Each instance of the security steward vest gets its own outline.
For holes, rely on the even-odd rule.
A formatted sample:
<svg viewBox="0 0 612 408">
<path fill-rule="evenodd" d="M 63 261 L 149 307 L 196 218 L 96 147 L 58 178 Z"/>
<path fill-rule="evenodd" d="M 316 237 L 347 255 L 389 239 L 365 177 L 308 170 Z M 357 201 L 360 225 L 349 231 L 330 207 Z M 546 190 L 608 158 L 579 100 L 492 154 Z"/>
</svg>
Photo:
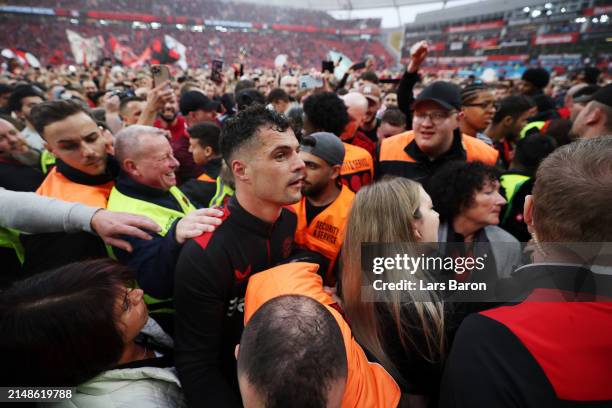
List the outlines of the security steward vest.
<svg viewBox="0 0 612 408">
<path fill-rule="evenodd" d="M 3 227 L 0 227 L 0 247 L 8 248 L 14 250 L 15 253 L 20 263 L 23 264 L 25 256 L 23 247 L 19 239 L 19 231 Z"/>
<path fill-rule="evenodd" d="M 505 197 L 508 203 L 511 201 L 516 191 L 521 184 L 531 177 L 525 175 L 519 174 L 505 174 L 500 177 L 500 185 L 504 188 L 505 192 Z"/>
<path fill-rule="evenodd" d="M 196 179 L 203 182 L 206 182 L 215 183 L 215 179 L 211 178 L 208 174 L 204 173 L 203 173 Z"/>
<path fill-rule="evenodd" d="M 128 196 L 120 192 L 117 188 L 113 187 L 108 202 L 107 210 L 112 211 L 119 211 L 148 217 L 156 223 L 161 229 L 158 234 L 163 237 L 167 234 L 176 220 L 183 217 L 196 209 L 182 192 L 177 187 L 173 186 L 169 191 L 181 208 L 182 212 Z M 146 304 L 149 305 L 150 313 L 170 313 L 174 312 L 171 306 L 171 299 L 158 299 L 145 294 L 144 298 Z M 110 257 L 116 260 L 116 257 L 111 246 L 107 245 L 107 250 Z"/>
<path fill-rule="evenodd" d="M 374 177 L 374 165 L 372 157 L 368 151 L 360 147 L 343 142 L 345 149 L 345 155 L 340 174 L 342 183 L 350 188 L 355 193 L 363 186 L 371 183 Z"/>
<path fill-rule="evenodd" d="M 70 202 L 76 202 L 93 207 L 98 207 L 105 208 L 111 191 L 114 185 L 114 180 L 100 185 L 92 185 L 80 184 L 72 181 L 58 171 L 56 166 L 49 173 L 43 182 L 36 191 L 37 194 L 45 196 L 59 199 Z"/>
<path fill-rule="evenodd" d="M 544 133 L 546 130 L 550 121 L 535 121 L 529 123 L 522 128 L 519 134 L 520 135 L 520 139 L 524 138 L 526 135 L 532 132 L 539 132 Z"/>
<path fill-rule="evenodd" d="M 332 272 L 343 241 L 345 229 L 349 214 L 355 195 L 348 187 L 343 186 L 339 195 L 331 204 L 315 217 L 307 224 L 306 196 L 301 201 L 293 205 L 298 218 L 295 236 L 295 242 L 299 245 L 324 256 L 329 262 L 328 268 L 324 277 L 324 282 L 326 286 L 335 286 L 336 280 Z"/>
<path fill-rule="evenodd" d="M 56 158 L 52 153 L 45 149 L 41 152 L 40 159 L 40 166 L 43 173 L 43 174 L 47 174 L 52 166 L 54 166 L 56 162 Z"/>
<path fill-rule="evenodd" d="M 430 167 L 435 164 L 425 157 L 421 158 L 415 157 L 418 153 L 423 154 L 416 144 L 414 131 L 408 131 L 382 140 L 380 147 L 379 168 L 380 173 L 376 176 L 390 175 L 404 177 L 419 181 L 423 181 L 432 174 Z M 498 157 L 498 151 L 477 138 L 455 132 L 453 143 L 449 152 L 437 159 L 439 165 L 446 159 L 445 155 L 448 155 L 448 161 L 463 159 L 468 162 L 479 161 L 492 167 L 496 164 Z"/>
<path fill-rule="evenodd" d="M 217 177 L 215 182 L 216 184 L 216 190 L 215 194 L 209 203 L 209 207 L 222 207 L 229 198 L 234 196 L 235 190 L 230 186 L 222 181 L 221 176 Z"/>
<path fill-rule="evenodd" d="M 401 394 L 400 388 L 389 373 L 379 364 L 369 362 L 363 350 L 352 335 L 350 327 L 345 320 L 338 305 L 329 294 L 323 290 L 322 279 L 317 273 L 318 265 L 309 263 L 297 262 L 281 265 L 253 275 L 249 278 L 245 299 L 244 310 L 244 322 L 245 326 L 257 310 L 270 299 L 285 295 L 300 295 L 307 296 L 322 304 L 331 313 L 338 324 L 344 340 L 348 370 L 347 378 L 341 406 L 345 408 L 355 408 L 359 407 L 378 408 L 397 407 Z"/>
</svg>

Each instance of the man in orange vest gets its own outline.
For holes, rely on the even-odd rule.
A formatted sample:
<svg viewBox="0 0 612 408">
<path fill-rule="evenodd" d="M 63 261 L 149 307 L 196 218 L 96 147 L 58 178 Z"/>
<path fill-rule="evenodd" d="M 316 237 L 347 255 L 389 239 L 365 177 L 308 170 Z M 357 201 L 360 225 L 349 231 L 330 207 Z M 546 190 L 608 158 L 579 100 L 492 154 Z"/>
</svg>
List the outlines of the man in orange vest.
<svg viewBox="0 0 612 408">
<path fill-rule="evenodd" d="M 300 202 L 293 205 L 298 218 L 295 241 L 298 245 L 322 255 L 326 261 L 322 269 L 325 286 L 335 286 L 336 280 L 335 266 L 337 257 L 340 251 L 349 212 L 355 195 L 350 189 L 339 182 L 341 169 L 345 153 L 344 145 L 338 137 L 330 133 L 324 132 L 317 132 L 305 137 L 302 141 L 300 155 L 305 164 L 306 174 L 302 190 L 303 196 Z"/>
<path fill-rule="evenodd" d="M 48 174 L 37 190 L 37 194 L 66 201 L 84 204 L 92 207 L 105 208 L 119 168 L 116 162 L 109 154 L 112 148 L 111 141 L 104 136 L 94 120 L 84 107 L 73 101 L 58 100 L 39 104 L 32 108 L 31 119 L 33 126 L 45 141 L 45 148 L 57 158 L 56 165 Z M 88 233 L 81 232 L 76 234 L 56 233 L 33 235 L 22 234 L 20 238 L 25 250 L 24 271 L 28 274 L 37 273 L 72 262 L 93 258 L 106 256 L 106 251 L 103 241 Z"/>
<path fill-rule="evenodd" d="M 495 165 L 498 157 L 498 152 L 487 144 L 475 138 L 462 134 L 459 129 L 459 124 L 463 114 L 461 110 L 461 99 L 459 87 L 449 82 L 437 81 L 424 88 L 415 101 L 413 108 L 413 130 L 396 135 L 385 139 L 381 142 L 377 174 L 378 178 L 389 175 L 409 178 L 426 184 L 430 177 L 445 163 L 452 160 L 473 161 L 480 161 L 489 165 Z"/>
<path fill-rule="evenodd" d="M 244 318 L 245 328 L 236 351 L 238 362 L 238 377 L 242 398 L 246 408 L 265 406 L 318 406 L 352 408 L 364 407 L 373 408 L 394 408 L 400 403 L 401 391 L 391 376 L 381 365 L 369 362 L 363 350 L 355 340 L 339 306 L 329 293 L 325 292 L 315 264 L 296 262 L 275 267 L 252 276 L 247 287 L 244 308 Z"/>
<path fill-rule="evenodd" d="M 37 191 L 41 195 L 60 199 L 71 202 L 77 202 L 95 207 L 106 207 L 107 200 L 119 169 L 116 162 L 109 155 L 112 147 L 108 140 L 103 137 L 100 129 L 90 114 L 79 104 L 74 101 L 61 101 L 45 102 L 33 108 L 31 114 L 33 124 L 37 131 L 43 136 L 47 150 L 55 155 L 57 159 L 55 168 L 51 170 Z"/>
</svg>

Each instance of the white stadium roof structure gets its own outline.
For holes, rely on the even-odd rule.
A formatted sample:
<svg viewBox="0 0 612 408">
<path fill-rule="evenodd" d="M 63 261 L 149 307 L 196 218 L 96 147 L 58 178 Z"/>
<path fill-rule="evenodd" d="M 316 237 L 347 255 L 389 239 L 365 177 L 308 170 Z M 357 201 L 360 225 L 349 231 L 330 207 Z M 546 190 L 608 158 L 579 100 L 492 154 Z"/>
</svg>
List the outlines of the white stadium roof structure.
<svg viewBox="0 0 612 408">
<path fill-rule="evenodd" d="M 298 1 L 292 0 L 239 0 L 242 2 L 287 7 L 328 11 L 345 10 L 353 10 L 383 8 L 404 7 L 414 5 L 418 5 L 429 4 L 433 2 L 437 4 L 437 1 L 427 0 L 302 0 Z M 438 3 L 445 3 L 448 8 L 451 4 L 459 0 L 445 0 Z"/>
</svg>

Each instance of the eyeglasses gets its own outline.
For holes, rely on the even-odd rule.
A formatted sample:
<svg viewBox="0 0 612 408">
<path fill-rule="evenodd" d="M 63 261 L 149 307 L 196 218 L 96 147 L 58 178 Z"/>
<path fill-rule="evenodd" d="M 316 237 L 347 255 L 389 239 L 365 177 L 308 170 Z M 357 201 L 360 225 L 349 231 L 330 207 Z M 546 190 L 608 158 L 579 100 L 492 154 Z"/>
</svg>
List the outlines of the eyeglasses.
<svg viewBox="0 0 612 408">
<path fill-rule="evenodd" d="M 479 107 L 484 110 L 486 110 L 492 107 L 496 109 L 496 105 L 495 101 L 486 101 L 488 102 L 484 102 L 475 104 L 471 104 L 463 105 L 465 107 Z"/>
<path fill-rule="evenodd" d="M 418 122 L 424 122 L 428 117 L 434 125 L 438 125 L 442 123 L 455 112 L 445 112 L 436 111 L 432 112 L 414 112 L 414 120 Z"/>
</svg>

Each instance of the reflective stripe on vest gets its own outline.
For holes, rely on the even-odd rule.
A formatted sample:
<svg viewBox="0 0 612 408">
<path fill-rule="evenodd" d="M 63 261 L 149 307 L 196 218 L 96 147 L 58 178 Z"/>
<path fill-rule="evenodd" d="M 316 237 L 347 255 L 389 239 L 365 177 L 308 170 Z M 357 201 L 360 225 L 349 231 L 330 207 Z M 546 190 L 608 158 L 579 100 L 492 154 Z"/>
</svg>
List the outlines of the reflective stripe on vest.
<svg viewBox="0 0 612 408">
<path fill-rule="evenodd" d="M 311 220 L 309 226 L 307 222 L 306 199 L 305 197 L 299 202 L 293 205 L 295 211 L 298 219 L 295 235 L 295 242 L 299 245 L 313 251 L 319 253 L 329 260 L 329 266 L 324 280 L 327 286 L 335 286 L 335 277 L 331 274 L 338 255 L 340 251 L 343 240 L 348 217 L 355 195 L 348 187 L 343 186 L 339 195 L 328 207 Z"/>
<path fill-rule="evenodd" d="M 24 249 L 19 239 L 19 231 L 12 229 L 0 227 L 0 247 L 10 248 L 14 250 L 21 264 L 23 264 L 25 256 Z"/>
<path fill-rule="evenodd" d="M 524 175 L 516 174 L 505 174 L 500 177 L 500 183 L 504 189 L 506 194 L 506 199 L 509 203 L 512 199 L 514 194 L 518 189 L 522 183 L 529 179 L 530 177 Z"/>
<path fill-rule="evenodd" d="M 89 185 L 76 183 L 70 180 L 56 170 L 55 166 L 50 172 L 36 191 L 37 194 L 45 196 L 59 199 L 70 202 L 76 202 L 94 207 L 105 208 L 107 204 L 108 197 L 114 185 L 114 180 L 101 185 Z"/>
<path fill-rule="evenodd" d="M 221 181 L 220 175 L 216 180 L 216 190 L 215 194 L 209 203 L 209 207 L 219 207 L 223 206 L 226 197 L 232 197 L 234 194 L 234 189 L 229 186 Z"/>
<path fill-rule="evenodd" d="M 56 161 L 56 157 L 50 152 L 48 150 L 44 149 L 41 153 L 40 160 L 40 164 L 43 174 L 47 174 L 49 170 L 50 167 L 55 165 Z"/>
<path fill-rule="evenodd" d="M 545 121 L 534 121 L 536 122 L 531 122 L 526 125 L 521 129 L 520 134 L 520 139 L 524 138 L 529 131 L 535 129 L 542 130 L 546 123 Z"/>
<path fill-rule="evenodd" d="M 152 219 L 162 230 L 157 233 L 163 237 L 166 235 L 176 220 L 183 217 L 196 209 L 182 192 L 177 187 L 173 186 L 169 191 L 181 208 L 181 212 L 142 200 L 127 196 L 114 187 L 111 192 L 108 202 L 107 209 L 111 211 L 120 211 L 138 215 L 146 216 Z M 172 303 L 172 299 L 159 299 L 145 294 L 143 298 L 145 302 L 149 307 L 149 313 L 173 313 Z M 107 252 L 111 258 L 117 259 L 111 246 L 107 245 Z"/>
</svg>

